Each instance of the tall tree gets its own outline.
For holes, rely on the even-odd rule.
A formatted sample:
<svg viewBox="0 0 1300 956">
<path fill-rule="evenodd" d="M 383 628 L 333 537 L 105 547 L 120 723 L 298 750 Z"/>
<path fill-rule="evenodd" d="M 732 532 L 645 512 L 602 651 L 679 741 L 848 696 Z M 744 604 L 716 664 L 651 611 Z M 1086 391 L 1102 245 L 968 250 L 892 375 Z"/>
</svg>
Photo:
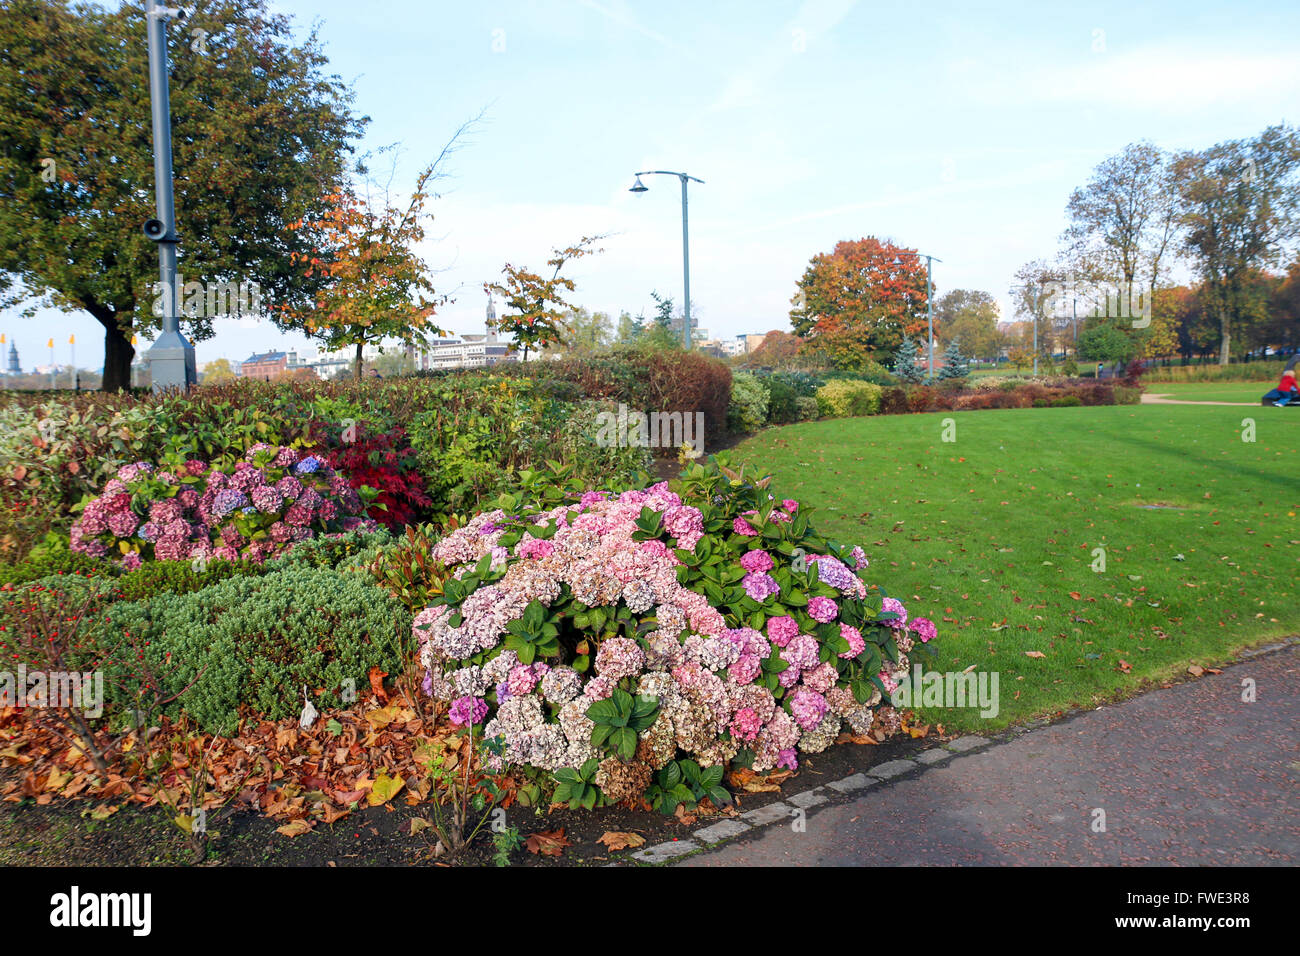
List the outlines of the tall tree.
<svg viewBox="0 0 1300 956">
<path fill-rule="evenodd" d="M 1177 230 L 1177 208 L 1170 161 L 1164 152 L 1147 141 L 1127 145 L 1121 152 L 1104 160 L 1094 170 L 1089 184 L 1073 191 L 1066 210 L 1070 222 L 1063 236 L 1071 245 L 1075 261 L 1086 272 L 1095 272 L 1112 282 L 1124 281 L 1128 290 L 1149 295 L 1156 286 Z"/>
<path fill-rule="evenodd" d="M 564 314 L 574 309 L 564 296 L 577 288 L 574 280 L 560 274 L 566 263 L 604 250 L 591 248 L 604 236 L 582 237 L 578 243 L 562 249 L 555 249 L 547 264 L 553 270 L 550 278 L 507 263 L 502 270 L 504 282 L 484 283 L 485 292 L 500 294 L 510 312 L 502 314 L 496 321 L 496 328 L 514 336 L 516 345 L 522 344 L 524 362 L 531 351 L 562 340 L 564 333 Z"/>
<path fill-rule="evenodd" d="M 796 367 L 800 364 L 799 356 L 804 339 L 781 330 L 772 330 L 767 333 L 763 340 L 745 359 L 745 365 L 753 367 L 780 369 Z"/>
<path fill-rule="evenodd" d="M 1180 220 L 1186 230 L 1186 246 L 1201 275 L 1206 306 L 1220 327 L 1219 364 L 1229 363 L 1235 323 L 1250 315 L 1253 293 L 1250 280 L 1253 272 L 1280 261 L 1300 234 L 1300 133 L 1286 125 L 1271 126 L 1254 138 L 1222 142 L 1203 151 L 1182 153 L 1173 161 L 1180 199 Z"/>
<path fill-rule="evenodd" d="M 917 252 L 871 237 L 859 240 L 838 242 L 832 252 L 814 255 L 800 281 L 790 316 L 793 329 L 841 367 L 850 368 L 891 356 L 906 335 L 926 334 L 926 269 Z"/>
<path fill-rule="evenodd" d="M 109 11 L 87 4 L 73 7 L 65 0 L 0 0 L 0 115 L 4 115 L 0 160 L 0 305 L 27 304 L 28 315 L 42 305 L 89 312 L 104 329 L 106 391 L 129 386 L 133 333 L 160 328 L 160 317 L 153 314 L 153 285 L 158 279 L 156 246 L 142 234 L 141 224 L 155 213 L 145 20 L 141 4 L 128 1 Z M 366 119 L 352 116 L 352 90 L 325 71 L 328 64 L 314 29 L 301 43 L 293 39 L 290 18 L 270 11 L 265 0 L 197 0 L 183 26 L 167 30 L 180 269 L 186 279 L 217 283 L 256 282 L 263 300 L 290 306 L 308 303 L 319 286 L 297 270 L 291 256 L 309 253 L 318 237 L 310 227 L 293 233 L 284 224 L 313 218 L 344 179 L 349 142 L 361 134 Z M 200 341 L 212 335 L 211 314 L 182 317 L 189 336 Z"/>
</svg>

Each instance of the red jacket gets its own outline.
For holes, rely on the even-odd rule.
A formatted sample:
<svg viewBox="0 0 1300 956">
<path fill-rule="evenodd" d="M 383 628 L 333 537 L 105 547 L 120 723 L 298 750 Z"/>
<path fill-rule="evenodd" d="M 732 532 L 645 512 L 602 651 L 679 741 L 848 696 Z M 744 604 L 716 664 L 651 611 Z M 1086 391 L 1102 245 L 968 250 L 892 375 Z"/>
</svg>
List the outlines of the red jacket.
<svg viewBox="0 0 1300 956">
<path fill-rule="evenodd" d="M 1278 386 L 1278 391 L 1292 391 L 1297 390 L 1297 381 L 1295 371 L 1285 371 L 1283 374 Z"/>
</svg>

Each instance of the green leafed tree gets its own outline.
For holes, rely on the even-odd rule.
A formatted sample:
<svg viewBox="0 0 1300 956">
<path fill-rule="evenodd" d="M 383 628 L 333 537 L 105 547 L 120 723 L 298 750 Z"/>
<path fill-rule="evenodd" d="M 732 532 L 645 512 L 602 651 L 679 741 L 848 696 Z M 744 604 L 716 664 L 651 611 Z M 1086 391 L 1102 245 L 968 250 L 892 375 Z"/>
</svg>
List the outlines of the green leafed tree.
<svg viewBox="0 0 1300 956">
<path fill-rule="evenodd" d="M 161 327 L 156 313 L 157 249 L 140 228 L 155 213 L 145 20 L 141 3 L 127 2 L 110 9 L 58 0 L 0 0 L 0 221 L 0 306 L 24 304 L 29 315 L 42 305 L 89 313 L 104 327 L 106 391 L 129 386 L 133 335 Z M 180 273 L 189 281 L 218 284 L 255 283 L 261 303 L 293 308 L 312 301 L 318 283 L 296 266 L 294 256 L 310 256 L 318 238 L 310 226 L 344 178 L 351 141 L 361 134 L 366 118 L 353 116 L 351 90 L 331 74 L 315 31 L 296 41 L 288 17 L 271 11 L 264 0 L 196 0 L 182 27 L 172 23 L 167 30 Z M 211 311 L 181 318 L 187 334 L 200 341 L 213 335 Z M 298 220 L 309 226 L 292 232 L 285 226 Z"/>
</svg>

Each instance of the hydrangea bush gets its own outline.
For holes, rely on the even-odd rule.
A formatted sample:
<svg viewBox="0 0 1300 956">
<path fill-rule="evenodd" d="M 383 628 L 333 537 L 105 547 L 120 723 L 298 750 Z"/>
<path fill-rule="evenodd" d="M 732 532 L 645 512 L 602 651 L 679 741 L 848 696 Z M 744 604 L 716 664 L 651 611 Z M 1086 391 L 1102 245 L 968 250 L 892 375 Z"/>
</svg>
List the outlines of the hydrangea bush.
<svg viewBox="0 0 1300 956">
<path fill-rule="evenodd" d="M 453 723 L 481 728 L 495 769 L 507 763 L 555 774 L 559 799 L 572 795 L 579 805 L 646 797 L 667 811 L 694 796 L 726 797 L 716 785 L 728 764 L 761 772 L 798 766 L 799 754 L 822 752 L 844 731 L 898 730 L 899 717 L 884 700 L 907 670 L 914 643 L 932 640 L 935 627 L 868 582 L 868 560 L 861 548 L 846 548 L 818 536 L 797 501 L 772 497 L 765 480 L 753 482 L 714 460 L 693 466 L 677 481 L 615 494 L 592 491 L 576 497 L 554 490 L 525 501 L 509 496 L 435 544 L 433 556 L 447 570 L 440 597 L 414 618 L 426 693 L 447 704 Z"/>
<path fill-rule="evenodd" d="M 71 530 L 71 549 L 94 557 L 117 556 L 122 567 L 130 571 L 151 557 L 160 560 L 223 559 L 261 562 L 284 551 L 291 544 L 324 533 L 374 529 L 377 525 L 365 517 L 366 499 L 321 458 L 290 448 L 259 443 L 253 446 L 227 471 L 195 458 L 160 468 L 144 460 L 120 467 L 99 496 L 86 502 Z"/>
</svg>

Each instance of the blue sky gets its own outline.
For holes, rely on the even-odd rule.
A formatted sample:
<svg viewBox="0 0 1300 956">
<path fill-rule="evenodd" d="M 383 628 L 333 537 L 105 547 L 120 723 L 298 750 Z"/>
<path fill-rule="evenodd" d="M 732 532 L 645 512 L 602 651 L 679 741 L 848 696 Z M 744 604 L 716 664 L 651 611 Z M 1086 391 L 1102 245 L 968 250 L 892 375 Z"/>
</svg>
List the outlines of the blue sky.
<svg viewBox="0 0 1300 956">
<path fill-rule="evenodd" d="M 841 239 L 880 235 L 935 255 L 936 293 L 962 287 L 985 289 L 1004 301 L 1018 265 L 1056 250 L 1067 198 L 1099 160 L 1142 138 L 1169 149 L 1198 148 L 1300 117 L 1300 3 L 1044 3 L 1034 13 L 1023 3 L 738 3 L 590 0 L 462 3 L 275 1 L 305 27 L 316 18 L 335 71 L 355 84 L 358 111 L 372 117 L 364 147 L 401 143 L 398 184 L 408 183 L 460 123 L 486 108 L 486 118 L 451 161 L 424 253 L 457 301 L 443 312 L 443 325 L 457 332 L 482 331 L 483 281 L 495 278 L 506 260 L 540 268 L 550 248 L 592 233 L 610 233 L 602 254 L 577 263 L 575 301 L 592 310 L 650 312 L 652 289 L 681 299 L 680 196 L 676 180 L 652 176 L 643 195 L 628 193 L 634 170 L 679 169 L 706 181 L 690 188 L 692 293 L 699 324 L 717 336 L 788 327 L 789 299 L 808 259 Z M 0 315 L 0 330 L 17 339 L 25 368 L 49 359 L 43 341 L 53 334 L 65 362 L 67 336 L 77 334 L 79 365 L 98 366 L 102 333 L 90 317 L 43 312 L 39 322 Z M 261 324 L 219 319 L 217 337 L 197 344 L 199 362 L 269 348 L 311 345 Z"/>
</svg>

